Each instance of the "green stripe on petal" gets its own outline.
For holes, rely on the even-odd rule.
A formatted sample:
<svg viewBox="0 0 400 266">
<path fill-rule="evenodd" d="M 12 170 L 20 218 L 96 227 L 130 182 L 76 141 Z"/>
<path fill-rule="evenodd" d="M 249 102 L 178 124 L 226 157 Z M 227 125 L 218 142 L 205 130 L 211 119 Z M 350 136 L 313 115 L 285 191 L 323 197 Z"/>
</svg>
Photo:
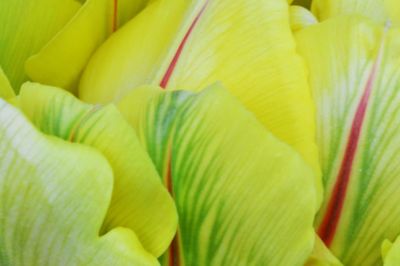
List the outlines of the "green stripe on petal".
<svg viewBox="0 0 400 266">
<path fill-rule="evenodd" d="M 185 91 L 166 92 L 156 88 L 147 87 L 135 90 L 120 102 L 119 107 L 128 120 L 137 130 L 139 138 L 147 149 L 166 185 L 175 199 L 179 215 L 179 228 L 177 237 L 166 255 L 169 264 L 194 265 L 303 265 L 312 250 L 314 239 L 314 231 L 312 226 L 316 204 L 316 196 L 313 184 L 313 173 L 310 167 L 287 145 L 281 142 L 265 129 L 237 100 L 217 84 L 197 94 Z"/>
<path fill-rule="evenodd" d="M 382 24 L 376 24 L 366 18 L 356 17 L 340 17 L 309 27 L 297 32 L 299 50 L 304 57 L 310 70 L 310 81 L 317 109 L 317 138 L 320 149 L 325 193 L 325 200 L 317 219 L 317 224 L 320 229 L 328 214 L 339 209 L 339 205 L 329 208 L 332 199 L 341 194 L 343 205 L 337 216 L 337 225 L 333 232 L 330 248 L 337 257 L 346 265 L 380 265 L 380 246 L 383 240 L 387 238 L 392 242 L 400 232 L 400 210 L 398 206 L 400 191 L 400 122 L 400 92 L 400 33 L 398 29 L 385 29 Z M 343 165 L 347 164 L 348 145 L 353 139 L 357 139 L 353 161 L 350 165 L 350 170 L 347 184 L 340 181 Z M 360 120 L 355 119 L 364 104 L 366 117 Z M 358 126 L 361 134 L 355 138 L 352 133 Z M 364 103 L 363 98 L 369 90 L 369 96 Z"/>
<path fill-rule="evenodd" d="M 83 100 L 94 103 L 101 103 L 119 100 L 133 89 L 147 84 L 158 85 L 167 89 L 184 89 L 198 92 L 213 83 L 220 81 L 275 135 L 299 151 L 316 172 L 316 190 L 321 194 L 320 172 L 315 141 L 315 131 L 314 112 L 309 88 L 307 84 L 304 64 L 296 52 L 295 43 L 290 30 L 288 4 L 286 0 L 207 0 L 193 1 L 171 0 L 159 0 L 153 2 L 137 16 L 107 40 L 96 52 L 91 59 L 82 77 L 79 90 L 80 96 Z"/>
<path fill-rule="evenodd" d="M 49 135 L 53 135 L 68 141 L 87 145 L 94 148 L 103 154 L 110 164 L 115 177 L 113 194 L 110 207 L 101 232 L 106 232 L 116 227 L 121 226 L 132 229 L 136 234 L 146 250 L 158 257 L 167 249 L 176 231 L 177 218 L 174 203 L 167 190 L 163 187 L 156 170 L 148 156 L 137 138 L 134 130 L 123 118 L 114 105 L 96 106 L 85 104 L 76 99 L 70 94 L 54 88 L 32 83 L 25 83 L 22 88 L 19 97 L 19 106 L 41 131 Z"/>
<path fill-rule="evenodd" d="M 104 235 L 98 235 L 111 198 L 113 183 L 112 171 L 106 159 L 93 149 L 84 145 L 68 143 L 59 139 L 41 134 L 13 107 L 0 99 L 0 260 L 2 265 L 24 266 L 61 265 L 91 265 L 95 266 L 124 265 L 158 265 L 157 260 L 143 249 L 132 231 L 121 228 L 115 229 Z"/>
</svg>

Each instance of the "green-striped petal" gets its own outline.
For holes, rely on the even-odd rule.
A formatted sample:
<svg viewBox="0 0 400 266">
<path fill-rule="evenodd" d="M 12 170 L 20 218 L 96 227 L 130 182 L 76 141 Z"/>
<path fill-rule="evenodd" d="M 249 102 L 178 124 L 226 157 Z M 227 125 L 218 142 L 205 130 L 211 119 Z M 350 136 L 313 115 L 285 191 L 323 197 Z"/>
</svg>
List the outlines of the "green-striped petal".
<svg viewBox="0 0 400 266">
<path fill-rule="evenodd" d="M 316 174 L 316 188 L 322 195 L 319 174 L 318 156 L 315 143 L 314 112 L 302 60 L 296 53 L 295 44 L 289 26 L 288 4 L 286 0 L 205 0 L 193 1 L 171 0 L 159 0 L 153 2 L 136 17 L 110 38 L 97 50 L 86 68 L 80 84 L 80 96 L 83 100 L 95 103 L 101 103 L 120 99 L 136 87 L 149 84 L 158 85 L 167 89 L 181 89 L 199 91 L 219 80 L 275 135 L 292 146 L 301 153 L 307 162 L 314 167 Z"/>
<path fill-rule="evenodd" d="M 158 265 L 157 260 L 143 249 L 132 231 L 122 228 L 116 228 L 103 235 L 98 234 L 111 199 L 113 184 L 112 170 L 104 157 L 93 149 L 84 145 L 68 143 L 62 140 L 41 134 L 16 109 L 0 99 L 0 265 L 26 266 L 60 265 L 91 265 L 95 266 L 124 265 Z"/>
<path fill-rule="evenodd" d="M 230 95 L 218 84 L 198 94 L 186 91 L 164 92 L 159 87 L 136 89 L 119 103 L 119 108 L 133 126 L 137 129 L 138 135 L 154 162 L 165 184 L 175 199 L 179 216 L 179 227 L 178 234 L 165 258 L 169 265 L 251 265 L 302 265 L 312 250 L 314 239 L 314 231 L 312 226 L 316 204 L 316 197 L 312 179 L 313 172 L 295 151 L 265 130 L 263 126 Z"/>
<path fill-rule="evenodd" d="M 400 232 L 400 211 L 398 204 L 400 197 L 400 108 L 400 29 L 390 29 L 365 18 L 357 17 L 342 17 L 329 20 L 317 25 L 308 27 L 297 32 L 299 50 L 306 60 L 310 71 L 310 81 L 317 109 L 317 138 L 320 149 L 325 193 L 325 200 L 317 219 L 318 230 L 321 237 L 339 259 L 346 265 L 380 265 L 380 246 L 383 240 L 387 238 L 392 242 Z"/>
<path fill-rule="evenodd" d="M 81 143 L 92 147 L 103 154 L 111 166 L 114 174 L 114 186 L 111 204 L 103 225 L 101 233 L 105 233 L 116 227 L 121 226 L 132 229 L 137 235 L 144 248 L 156 256 L 160 256 L 168 247 L 176 231 L 177 220 L 176 211 L 172 198 L 162 184 L 151 160 L 141 146 L 134 130 L 123 118 L 113 105 L 101 106 L 95 106 L 82 103 L 69 94 L 61 90 L 37 84 L 29 83 L 23 85 L 19 98 L 19 106 L 43 133 L 61 138 L 74 143 Z"/>
</svg>

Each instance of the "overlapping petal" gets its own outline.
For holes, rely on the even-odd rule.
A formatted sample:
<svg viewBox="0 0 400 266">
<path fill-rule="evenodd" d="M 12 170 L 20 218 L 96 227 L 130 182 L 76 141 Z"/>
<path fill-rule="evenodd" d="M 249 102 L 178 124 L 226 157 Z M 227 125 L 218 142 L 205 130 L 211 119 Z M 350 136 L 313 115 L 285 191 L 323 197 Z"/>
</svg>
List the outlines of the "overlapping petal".
<svg viewBox="0 0 400 266">
<path fill-rule="evenodd" d="M 83 1 L 73 0 L 63 0 L 59 1 L 47 0 L 15 0 L 11 1 L 1 1 L 0 6 L 0 33 L 1 39 L 0 62 L 15 89 L 19 90 L 21 84 L 28 78 L 35 81 L 63 88 L 76 93 L 78 80 L 91 55 L 106 38 L 135 15 L 143 8 L 147 1 L 141 0 L 87 0 Z"/>
<path fill-rule="evenodd" d="M 86 101 L 97 103 L 118 100 L 138 86 L 146 84 L 158 85 L 168 89 L 183 89 L 198 91 L 219 80 L 274 134 L 298 150 L 318 174 L 319 170 L 316 147 L 314 141 L 314 114 L 309 90 L 306 81 L 304 65 L 300 57 L 296 54 L 294 41 L 291 34 L 288 18 L 288 5 L 286 0 L 249 1 L 213 0 L 187 1 L 175 0 L 159 0 L 152 3 L 136 17 L 115 34 L 95 53 L 83 75 L 80 85 L 80 96 Z M 316 185 L 320 192 L 320 182 L 317 174 Z"/>
<path fill-rule="evenodd" d="M 166 92 L 157 87 L 136 89 L 119 103 L 119 109 L 136 129 L 139 137 L 153 160 L 165 184 L 175 199 L 179 216 L 179 227 L 178 234 L 165 258 L 169 265 L 302 265 L 311 252 L 314 240 L 313 219 L 316 206 L 316 195 L 312 179 L 313 171 L 295 151 L 272 135 L 235 99 L 217 84 L 199 93 L 184 91 Z"/>
<path fill-rule="evenodd" d="M 294 32 L 299 30 L 305 27 L 318 23 L 317 19 L 315 17 L 311 12 L 311 11 L 301 6 L 293 5 L 289 7 L 290 22 L 291 28 Z"/>
<path fill-rule="evenodd" d="M 168 192 L 163 186 L 151 160 L 141 146 L 134 130 L 127 123 L 113 105 L 101 106 L 95 106 L 82 103 L 69 94 L 58 89 L 31 83 L 24 85 L 18 98 L 18 105 L 42 132 L 49 135 L 56 136 L 69 142 L 85 144 L 102 153 L 111 165 L 114 176 L 113 194 L 109 210 L 102 227 L 102 234 L 120 226 L 132 229 L 136 234 L 146 250 L 158 257 L 166 250 L 175 234 L 177 222 L 176 210 L 173 201 Z"/>
<path fill-rule="evenodd" d="M 61 30 L 34 55 L 27 60 L 26 65 L 26 72 L 31 80 L 67 89 L 73 92 L 77 93 L 77 83 L 81 73 L 95 49 L 110 35 L 113 29 L 113 17 L 114 3 L 109 0 L 87 0 L 75 15 L 62 30 Z"/>
<path fill-rule="evenodd" d="M 325 20 L 332 17 L 346 15 L 354 15 L 356 14 L 368 17 L 382 23 L 389 20 L 399 25 L 400 21 L 400 11 L 399 4 L 397 0 L 312 0 L 312 10 L 319 20 Z"/>
<path fill-rule="evenodd" d="M 306 60 L 310 73 L 310 81 L 317 109 L 317 139 L 321 154 L 325 200 L 317 220 L 319 234 L 335 255 L 339 257 L 345 265 L 377 265 L 381 264 L 380 245 L 384 239 L 394 240 L 400 232 L 400 210 L 398 206 L 400 191 L 400 163 L 399 159 L 400 141 L 400 115 L 398 107 L 400 103 L 400 33 L 398 29 L 390 29 L 365 18 L 355 16 L 335 18 L 297 32 L 299 50 Z"/>
<path fill-rule="evenodd" d="M 132 231 L 122 228 L 116 228 L 103 235 L 98 234 L 111 199 L 113 184 L 113 173 L 106 159 L 93 149 L 83 145 L 69 143 L 40 133 L 16 109 L 0 99 L 0 248 L 0 261 L 2 265 L 31 266 L 54 265 L 105 265 L 158 265 L 157 260 L 144 250 Z"/>
<path fill-rule="evenodd" d="M 11 98 L 15 96 L 15 94 L 7 77 L 0 66 L 0 98 L 6 99 Z"/>
<path fill-rule="evenodd" d="M 81 7 L 80 3 L 74 0 L 15 0 L 11 1 L 0 1 L 0 63 L 12 86 L 15 90 L 19 90 L 22 83 L 27 79 L 24 69 L 24 65 L 27 58 L 36 53 L 66 24 L 77 11 Z"/>
</svg>

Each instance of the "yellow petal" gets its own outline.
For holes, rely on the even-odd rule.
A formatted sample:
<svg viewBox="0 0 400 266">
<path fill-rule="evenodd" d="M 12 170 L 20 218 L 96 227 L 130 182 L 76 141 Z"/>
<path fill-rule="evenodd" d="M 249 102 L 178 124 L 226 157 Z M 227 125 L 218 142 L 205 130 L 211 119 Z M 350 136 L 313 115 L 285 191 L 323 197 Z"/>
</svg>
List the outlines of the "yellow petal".
<svg viewBox="0 0 400 266">
<path fill-rule="evenodd" d="M 400 264 L 400 239 L 398 236 L 397 238 L 392 244 L 389 240 L 385 240 L 382 244 L 382 255 L 384 262 L 383 266 L 396 266 Z"/>
<path fill-rule="evenodd" d="M 308 259 L 304 266 L 343 266 L 343 265 L 331 252 L 325 245 L 317 235 L 316 236 L 316 237 L 313 251 L 311 255 Z"/>
<path fill-rule="evenodd" d="M 291 5 L 289 9 L 290 19 L 290 23 L 292 31 L 297 31 L 305 27 L 318 23 L 317 19 L 314 16 L 309 10 L 303 7 L 295 5 Z"/>
<path fill-rule="evenodd" d="M 8 99 L 16 96 L 8 80 L 1 67 L 0 68 L 0 98 Z"/>
<path fill-rule="evenodd" d="M 389 29 L 367 18 L 358 16 L 342 17 L 327 20 L 317 25 L 311 26 L 297 32 L 298 47 L 300 52 L 304 57 L 310 70 L 310 82 L 317 109 L 317 139 L 320 150 L 325 192 L 323 205 L 317 218 L 318 231 L 321 238 L 337 257 L 346 265 L 376 265 L 380 258 L 380 245 L 385 238 L 392 240 L 400 233 L 400 211 L 398 204 L 400 197 L 400 137 L 400 111 L 400 32 L 398 28 Z"/>
<path fill-rule="evenodd" d="M 61 138 L 67 141 L 85 144 L 95 149 L 103 154 L 111 166 L 114 174 L 114 187 L 111 204 L 103 225 L 101 233 L 107 232 L 117 227 L 125 227 L 133 230 L 146 250 L 158 257 L 166 250 L 176 232 L 177 220 L 176 210 L 172 199 L 168 192 L 163 186 L 153 164 L 138 140 L 135 132 L 123 118 L 113 105 L 101 106 L 94 106 L 82 103 L 71 95 L 59 89 L 32 83 L 25 83 L 22 88 L 19 97 L 19 106 L 43 133 Z"/>
<path fill-rule="evenodd" d="M 40 132 L 15 108 L 0 99 L 0 202 L 0 257 L 1 265 L 25 265 L 34 266 L 53 265 L 124 266 L 134 265 L 153 266 L 158 265 L 156 258 L 143 249 L 134 232 L 128 229 L 116 228 L 104 235 L 98 235 L 110 202 L 113 185 L 113 174 L 110 165 L 100 153 L 85 145 L 72 144 Z"/>
<path fill-rule="evenodd" d="M 313 12 L 319 20 L 325 20 L 331 17 L 339 16 L 349 14 L 356 14 L 371 18 L 377 21 L 377 22 L 384 23 L 388 20 L 390 20 L 395 23 L 400 23 L 400 13 L 399 2 L 396 0 L 314 0 L 312 3 L 312 10 Z"/>
<path fill-rule="evenodd" d="M 291 147 L 280 141 L 269 132 L 231 95 L 217 83 L 209 88 L 199 93 L 184 91 L 163 91 L 156 87 L 139 88 L 130 93 L 118 106 L 127 119 L 135 128 L 142 143 L 146 148 L 166 186 L 175 199 L 179 215 L 179 228 L 178 235 L 166 256 L 171 265 L 197 265 L 220 266 L 245 265 L 302 265 L 311 252 L 314 240 L 313 222 L 316 205 L 316 198 L 311 169 Z"/>
<path fill-rule="evenodd" d="M 289 24 L 288 4 L 286 0 L 263 1 L 253 0 L 190 1 L 172 0 L 160 0 L 151 4 L 102 45 L 90 61 L 80 82 L 80 95 L 83 100 L 95 103 L 102 103 L 120 99 L 135 87 L 145 84 L 160 85 L 169 89 L 183 89 L 197 91 L 219 80 L 274 134 L 295 148 L 319 174 L 319 169 L 315 139 L 314 113 L 303 62 L 296 52 L 295 42 L 292 37 Z M 316 187 L 321 193 L 321 184 L 317 174 Z"/>
<path fill-rule="evenodd" d="M 34 81 L 63 88 L 75 93 L 77 92 L 77 82 L 83 69 L 94 51 L 107 37 L 111 33 L 113 25 L 112 18 L 113 2 L 109 0 L 87 0 L 80 10 L 68 24 L 45 46 L 36 54 L 28 59 L 26 63 L 26 71 L 28 76 Z"/>
<path fill-rule="evenodd" d="M 27 78 L 25 74 L 24 65 L 27 58 L 36 53 L 65 25 L 81 6 L 78 1 L 72 0 L 0 0 L 0 34 L 1 38 L 0 45 L 0 63 L 13 88 L 18 92 L 21 85 Z"/>
</svg>

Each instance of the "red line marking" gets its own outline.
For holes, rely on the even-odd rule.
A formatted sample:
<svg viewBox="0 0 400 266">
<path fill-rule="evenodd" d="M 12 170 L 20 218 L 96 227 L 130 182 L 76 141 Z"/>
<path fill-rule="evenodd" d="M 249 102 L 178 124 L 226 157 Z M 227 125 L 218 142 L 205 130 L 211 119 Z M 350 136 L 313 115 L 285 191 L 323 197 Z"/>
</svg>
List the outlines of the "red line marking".
<svg viewBox="0 0 400 266">
<path fill-rule="evenodd" d="M 180 265 L 179 256 L 179 249 L 178 234 L 176 234 L 169 248 L 168 255 L 169 253 L 168 260 L 168 265 L 171 266 L 178 266 Z M 170 149 L 168 161 L 166 179 L 165 177 L 166 186 L 171 195 L 173 196 L 173 191 L 172 170 L 172 153 Z"/>
<path fill-rule="evenodd" d="M 320 226 L 318 230 L 318 234 L 326 245 L 328 248 L 334 239 L 334 238 L 342 211 L 354 160 L 358 145 L 363 124 L 368 106 L 369 100 L 376 77 L 382 54 L 383 46 L 381 46 L 378 56 L 374 64 L 370 74 L 363 94 L 358 105 L 355 115 L 352 122 L 352 125 L 344 155 L 331 197 L 327 206 L 327 210 Z"/>
<path fill-rule="evenodd" d="M 164 89 L 166 88 L 175 68 L 182 52 L 186 44 L 188 39 L 199 20 L 203 13 L 206 8 L 208 1 L 206 1 L 204 5 L 199 12 L 192 23 L 181 42 L 173 58 L 168 67 L 166 72 L 163 77 L 160 83 L 160 87 Z"/>
<path fill-rule="evenodd" d="M 115 32 L 117 29 L 118 12 L 118 0 L 115 0 L 113 1 L 114 5 L 113 15 L 112 28 L 112 32 Z"/>
</svg>

